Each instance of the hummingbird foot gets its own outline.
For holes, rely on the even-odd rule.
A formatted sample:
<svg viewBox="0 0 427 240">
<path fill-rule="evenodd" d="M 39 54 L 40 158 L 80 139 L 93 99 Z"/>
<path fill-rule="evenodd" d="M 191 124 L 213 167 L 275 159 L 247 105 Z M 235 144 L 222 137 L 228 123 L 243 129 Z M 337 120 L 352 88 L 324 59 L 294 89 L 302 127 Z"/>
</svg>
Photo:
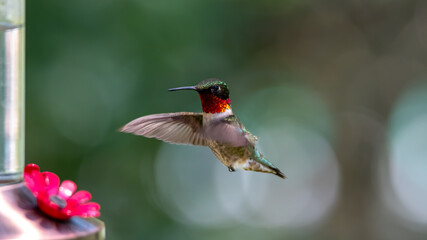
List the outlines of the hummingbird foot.
<svg viewBox="0 0 427 240">
<path fill-rule="evenodd" d="M 235 172 L 236 170 L 231 166 L 228 167 L 229 172 Z"/>
</svg>

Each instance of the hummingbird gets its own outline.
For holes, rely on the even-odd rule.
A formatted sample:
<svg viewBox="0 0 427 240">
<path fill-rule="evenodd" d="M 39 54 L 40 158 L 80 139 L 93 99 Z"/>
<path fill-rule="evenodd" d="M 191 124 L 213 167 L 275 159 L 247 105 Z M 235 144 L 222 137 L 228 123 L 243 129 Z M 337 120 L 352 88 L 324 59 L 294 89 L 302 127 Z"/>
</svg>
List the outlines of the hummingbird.
<svg viewBox="0 0 427 240">
<path fill-rule="evenodd" d="M 284 179 L 287 177 L 275 166 L 270 162 L 256 149 L 255 144 L 259 139 L 247 130 L 237 117 L 233 113 L 229 96 L 229 90 L 226 83 L 217 79 L 207 79 L 194 86 L 181 87 L 168 89 L 168 91 L 189 90 L 196 91 L 200 97 L 203 113 L 183 112 L 154 114 L 141 117 L 134 120 L 123 126 L 119 131 L 157 139 L 166 142 L 177 144 L 184 144 L 205 146 L 209 147 L 217 158 L 233 173 L 236 169 L 240 169 L 274 174 Z"/>
</svg>

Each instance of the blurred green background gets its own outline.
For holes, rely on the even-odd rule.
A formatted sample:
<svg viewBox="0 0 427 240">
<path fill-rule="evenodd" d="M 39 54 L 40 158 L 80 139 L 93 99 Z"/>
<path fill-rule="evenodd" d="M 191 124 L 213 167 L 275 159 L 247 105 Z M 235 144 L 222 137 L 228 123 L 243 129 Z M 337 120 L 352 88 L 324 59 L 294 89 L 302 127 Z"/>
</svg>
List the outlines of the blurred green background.
<svg viewBox="0 0 427 240">
<path fill-rule="evenodd" d="M 89 190 L 102 207 L 100 218 L 106 223 L 107 239 L 427 239 L 427 233 L 427 67 L 427 2 L 419 0 L 372 0 L 326 1 L 298 0 L 231 1 L 165 0 L 153 1 L 131 0 L 75 1 L 28 0 L 26 30 L 26 162 L 38 163 L 43 171 L 54 171 L 63 179 L 75 179 L 80 189 Z M 260 138 L 259 149 L 289 177 L 284 181 L 272 175 L 239 171 L 231 174 L 206 148 L 165 144 L 159 141 L 116 132 L 118 128 L 134 118 L 153 113 L 188 111 L 201 112 L 198 94 L 190 92 L 166 92 L 168 88 L 191 85 L 212 76 L 224 80 L 230 86 L 233 109 L 249 130 Z"/>
</svg>

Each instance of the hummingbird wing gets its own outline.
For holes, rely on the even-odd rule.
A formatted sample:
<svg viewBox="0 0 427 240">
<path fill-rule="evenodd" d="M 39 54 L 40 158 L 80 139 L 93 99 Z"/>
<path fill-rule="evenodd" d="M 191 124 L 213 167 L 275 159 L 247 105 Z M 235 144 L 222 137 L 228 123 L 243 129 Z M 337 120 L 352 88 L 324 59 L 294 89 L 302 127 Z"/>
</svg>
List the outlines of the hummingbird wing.
<svg viewBox="0 0 427 240">
<path fill-rule="evenodd" d="M 235 147 L 244 146 L 248 146 L 246 145 L 253 144 L 258 138 L 252 134 L 248 131 L 246 129 L 240 121 L 235 115 L 231 115 L 227 117 L 213 122 L 205 129 L 205 137 L 220 142 L 226 143 L 231 145 Z"/>
<path fill-rule="evenodd" d="M 178 113 L 172 113 L 156 114 L 140 117 L 130 122 L 121 128 L 120 131 L 144 136 L 150 138 L 155 138 L 167 142 L 179 144 L 184 144 L 201 145 L 206 146 L 207 144 L 203 134 L 203 129 L 202 125 L 203 117 L 202 113 L 180 112 Z"/>
</svg>

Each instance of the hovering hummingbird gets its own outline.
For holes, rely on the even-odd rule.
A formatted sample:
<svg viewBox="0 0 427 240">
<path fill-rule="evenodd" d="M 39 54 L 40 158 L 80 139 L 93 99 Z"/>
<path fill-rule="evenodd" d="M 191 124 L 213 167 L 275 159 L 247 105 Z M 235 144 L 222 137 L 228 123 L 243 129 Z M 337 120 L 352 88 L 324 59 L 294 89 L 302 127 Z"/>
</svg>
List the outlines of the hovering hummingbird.
<svg viewBox="0 0 427 240">
<path fill-rule="evenodd" d="M 203 113 L 184 112 L 156 114 L 144 116 L 136 119 L 123 126 L 120 131 L 157 139 L 176 144 L 186 144 L 208 146 L 219 160 L 233 173 L 236 169 L 272 173 L 282 178 L 286 178 L 282 172 L 259 153 L 255 147 L 255 143 L 258 139 L 245 128 L 238 118 L 234 115 L 230 104 L 229 91 L 227 84 L 217 79 L 207 79 L 193 86 L 168 89 L 169 91 L 186 90 L 196 90 L 200 96 Z"/>
</svg>

